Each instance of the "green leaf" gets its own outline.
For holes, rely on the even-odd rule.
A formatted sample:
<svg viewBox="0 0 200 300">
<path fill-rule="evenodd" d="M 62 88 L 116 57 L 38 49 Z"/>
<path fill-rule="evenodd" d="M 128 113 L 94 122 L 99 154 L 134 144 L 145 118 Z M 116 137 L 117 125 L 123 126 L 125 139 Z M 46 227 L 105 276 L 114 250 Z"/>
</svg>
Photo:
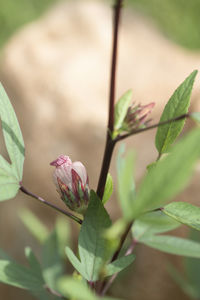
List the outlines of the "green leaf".
<svg viewBox="0 0 200 300">
<path fill-rule="evenodd" d="M 88 208 L 80 231 L 78 249 L 79 247 L 79 253 L 82 266 L 87 277 L 86 279 L 90 281 L 94 281 L 98 280 L 101 269 L 108 258 L 107 245 L 106 240 L 103 236 L 104 230 L 110 227 L 111 223 L 109 216 L 102 203 L 94 191 L 91 191 L 90 196 L 90 200 Z"/>
<path fill-rule="evenodd" d="M 200 112 L 192 112 L 194 113 L 190 113 L 190 118 L 197 122 L 198 123 L 200 123 Z"/>
<path fill-rule="evenodd" d="M 66 245 L 70 245 L 71 243 L 71 239 L 70 224 L 67 218 L 62 216 L 59 216 L 56 221 L 55 231 L 56 231 L 57 238 L 57 242 L 59 254 L 63 259 L 65 256 L 65 251 Z"/>
<path fill-rule="evenodd" d="M 106 275 L 109 276 L 114 275 L 112 274 L 118 273 L 123 270 L 131 264 L 135 259 L 135 255 L 131 254 L 126 256 L 121 257 L 118 259 L 114 261 L 106 266 Z"/>
<path fill-rule="evenodd" d="M 187 279 L 192 286 L 193 286 L 196 293 L 198 297 L 196 298 L 199 298 L 200 296 L 200 287 L 199 283 L 200 271 L 200 260 L 198 260 L 194 258 L 186 258 L 184 259 L 184 263 Z M 193 241 L 200 242 L 200 234 L 198 231 L 194 230 L 190 230 L 189 238 L 193 240 Z"/>
<path fill-rule="evenodd" d="M 110 173 L 109 172 L 107 176 L 106 183 L 104 193 L 102 201 L 103 204 L 105 205 L 105 204 L 110 198 L 113 192 L 113 181 L 112 177 Z"/>
<path fill-rule="evenodd" d="M 196 129 L 192 131 L 174 146 L 171 153 L 165 157 L 160 161 L 157 162 L 156 166 L 149 171 L 146 175 L 143 181 L 140 186 L 138 193 L 135 199 L 132 204 L 132 209 L 133 217 L 136 217 L 140 214 L 146 211 L 151 210 L 158 208 L 162 205 L 169 201 L 179 193 L 185 186 L 189 180 L 192 174 L 193 168 L 195 163 L 199 157 L 200 153 L 200 149 L 199 145 L 200 139 L 200 129 Z"/>
<path fill-rule="evenodd" d="M 10 199 L 15 197 L 19 189 L 19 183 L 15 180 L 17 179 L 13 179 L 13 177 L 8 176 L 4 176 L 0 175 L 0 201 L 2 201 Z"/>
<path fill-rule="evenodd" d="M 190 98 L 194 80 L 198 72 L 195 70 L 187 77 L 183 83 L 179 86 L 171 97 L 166 105 L 160 120 L 160 122 L 166 121 L 177 117 L 188 112 L 190 102 Z M 185 122 L 185 119 L 179 121 L 170 123 L 159 127 L 158 128 L 155 141 L 156 147 L 160 154 L 168 152 L 169 148 L 178 136 L 182 130 Z"/>
<path fill-rule="evenodd" d="M 25 250 L 25 254 L 27 259 L 29 263 L 30 268 L 31 268 L 34 273 L 40 280 L 44 282 L 44 279 L 43 279 L 41 266 L 34 254 L 31 248 L 30 247 L 26 247 Z"/>
<path fill-rule="evenodd" d="M 44 243 L 47 238 L 49 234 L 47 228 L 42 223 L 31 211 L 27 209 L 22 209 L 24 210 L 21 210 L 19 215 L 21 220 L 25 226 L 29 231 L 40 243 Z"/>
<path fill-rule="evenodd" d="M 60 255 L 57 235 L 55 229 L 49 236 L 45 242 L 42 249 L 42 266 L 43 276 L 45 280 L 49 287 L 55 290 L 56 290 L 56 282 L 58 278 L 63 274 L 64 269 L 63 271 L 64 266 L 63 265 L 64 263 Z"/>
<path fill-rule="evenodd" d="M 191 240 L 176 237 L 167 235 L 162 235 L 164 236 L 158 235 L 159 236 L 153 235 L 148 235 L 150 236 L 144 235 L 140 240 L 143 244 L 161 251 L 173 254 L 178 255 L 189 257 L 200 258 L 200 243 L 195 242 Z"/>
<path fill-rule="evenodd" d="M 133 151 L 129 151 L 123 160 L 121 157 L 121 161 L 120 166 L 118 169 L 118 192 L 120 204 L 123 212 L 124 218 L 128 221 L 132 219 L 132 212 L 131 208 L 134 196 L 135 196 L 135 187 L 133 178 L 133 174 L 135 162 L 135 156 Z"/>
<path fill-rule="evenodd" d="M 22 135 L 18 121 L 16 115 L 8 97 L 1 83 L 0 84 L 0 114 L 2 126 L 3 133 L 5 140 L 6 147 L 13 167 L 13 172 L 15 175 L 19 183 L 22 179 L 23 171 L 24 156 L 25 154 L 24 143 Z"/>
<path fill-rule="evenodd" d="M 9 260 L 0 260 L 0 282 L 24 289 L 27 289 L 32 291 L 37 290 L 43 289 L 43 286 L 44 282 L 39 277 L 35 276 L 34 272 L 31 270 L 19 264 Z"/>
<path fill-rule="evenodd" d="M 153 212 L 147 213 L 141 216 L 137 219 L 135 221 L 132 227 L 132 233 L 135 239 L 138 240 L 144 235 L 150 235 L 158 233 L 163 233 L 174 229 L 180 226 L 180 223 L 170 218 L 160 211 L 155 211 L 157 212 Z"/>
<path fill-rule="evenodd" d="M 119 300 L 119 299 L 108 297 L 99 297 L 94 294 L 88 287 L 86 283 L 82 280 L 77 279 L 70 277 L 65 276 L 58 281 L 58 286 L 60 291 L 64 296 L 74 300 Z"/>
<path fill-rule="evenodd" d="M 81 263 L 80 261 L 69 247 L 66 247 L 66 253 L 68 258 L 75 269 L 81 274 L 83 278 L 87 278 L 88 277 L 86 273 L 85 272 L 84 268 Z"/>
<path fill-rule="evenodd" d="M 128 90 L 118 101 L 115 106 L 114 119 L 114 130 L 119 130 L 122 126 L 124 120 L 126 116 L 128 108 L 130 105 L 132 98 L 132 90 Z"/>
<path fill-rule="evenodd" d="M 82 280 L 75 279 L 71 277 L 64 277 L 60 279 L 58 283 L 58 287 L 61 293 L 66 297 L 72 298 L 75 300 L 97 300 L 98 298 L 87 286 Z"/>
<path fill-rule="evenodd" d="M 167 215 L 181 223 L 182 223 L 197 230 L 200 230 L 200 207 L 195 206 L 186 202 L 174 202 L 169 204 L 164 207 L 163 212 Z"/>
</svg>

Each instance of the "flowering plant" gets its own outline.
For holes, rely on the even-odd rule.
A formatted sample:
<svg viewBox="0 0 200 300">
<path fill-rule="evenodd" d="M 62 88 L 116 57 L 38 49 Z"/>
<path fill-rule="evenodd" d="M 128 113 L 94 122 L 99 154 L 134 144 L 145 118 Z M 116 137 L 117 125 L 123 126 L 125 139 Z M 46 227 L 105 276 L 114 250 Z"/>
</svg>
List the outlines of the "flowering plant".
<svg viewBox="0 0 200 300">
<path fill-rule="evenodd" d="M 123 0 L 116 0 L 114 7 L 114 23 L 108 123 L 107 129 L 105 150 L 98 185 L 96 191 L 90 190 L 88 176 L 86 169 L 80 161 L 72 162 L 69 156 L 61 155 L 49 164 L 54 167 L 53 179 L 60 198 L 67 206 L 65 210 L 47 201 L 25 188 L 22 181 L 25 147 L 21 131 L 13 108 L 2 85 L 0 87 L 0 114 L 4 138 L 11 164 L 0 155 L 0 201 L 14 198 L 19 190 L 29 196 L 50 207 L 79 224 L 80 228 L 78 243 L 78 256 L 72 251 L 66 238 L 66 222 L 57 224 L 55 230 L 49 235 L 40 222 L 29 212 L 28 219 L 25 223 L 42 245 L 42 258 L 40 263 L 31 249 L 27 248 L 25 252 L 30 267 L 21 266 L 1 250 L 0 255 L 0 282 L 28 290 L 36 299 L 47 300 L 69 299 L 86 300 L 112 299 L 105 296 L 119 272 L 123 270 L 134 262 L 136 258 L 135 249 L 138 244 L 143 244 L 164 252 L 194 258 L 200 258 L 200 243 L 192 240 L 163 234 L 184 224 L 196 230 L 200 230 L 200 208 L 186 202 L 171 202 L 188 182 L 195 165 L 200 155 L 200 129 L 196 128 L 176 142 L 188 117 L 200 122 L 200 113 L 188 114 L 191 92 L 197 71 L 193 71 L 175 91 L 166 105 L 158 123 L 151 125 L 147 118 L 154 106 L 154 102 L 144 105 L 131 105 L 132 97 L 132 91 L 128 91 L 115 103 L 115 83 L 119 24 Z M 135 161 L 133 150 L 123 156 L 121 151 L 118 157 L 117 170 L 118 176 L 117 193 L 122 212 L 121 218 L 113 223 L 104 205 L 111 197 L 113 190 L 113 183 L 112 176 L 108 173 L 113 152 L 116 144 L 125 139 L 153 128 L 157 128 L 155 143 L 158 154 L 156 161 L 147 166 L 147 171 L 140 185 L 136 187 L 133 177 L 133 168 Z M 64 270 L 64 257 L 68 259 L 76 271 L 70 276 L 66 276 Z M 129 235 L 131 239 L 130 244 L 126 244 Z"/>
</svg>

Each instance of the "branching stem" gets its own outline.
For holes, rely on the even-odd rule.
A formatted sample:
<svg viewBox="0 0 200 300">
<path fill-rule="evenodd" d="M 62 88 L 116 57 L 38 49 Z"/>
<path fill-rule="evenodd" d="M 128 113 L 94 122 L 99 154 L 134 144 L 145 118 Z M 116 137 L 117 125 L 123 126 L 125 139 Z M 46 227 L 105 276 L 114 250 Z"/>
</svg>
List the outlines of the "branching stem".
<svg viewBox="0 0 200 300">
<path fill-rule="evenodd" d="M 63 214 L 67 216 L 75 221 L 80 224 L 82 224 L 82 220 L 74 215 L 64 210 L 49 202 L 45 200 L 41 197 L 36 195 L 29 191 L 23 186 L 21 184 L 20 190 L 27 195 L 31 197 L 36 199 L 42 203 L 46 205 Z"/>
</svg>

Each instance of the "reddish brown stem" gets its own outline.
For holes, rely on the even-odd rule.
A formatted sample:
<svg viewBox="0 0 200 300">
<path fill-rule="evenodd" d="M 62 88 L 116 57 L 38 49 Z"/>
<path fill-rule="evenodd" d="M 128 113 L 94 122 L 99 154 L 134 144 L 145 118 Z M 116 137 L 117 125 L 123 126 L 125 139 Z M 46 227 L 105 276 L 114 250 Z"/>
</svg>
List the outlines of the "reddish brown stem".
<svg viewBox="0 0 200 300">
<path fill-rule="evenodd" d="M 80 224 L 82 224 L 82 220 L 77 217 L 74 215 L 64 210 L 49 202 L 45 200 L 41 197 L 36 195 L 29 191 L 24 187 L 21 184 L 20 190 L 27 195 L 31 197 L 36 199 L 42 203 L 46 205 L 63 214 L 67 216 L 75 221 Z"/>
<path fill-rule="evenodd" d="M 106 145 L 105 147 L 103 160 L 98 184 L 97 191 L 98 196 L 102 199 L 106 182 L 107 175 L 109 170 L 111 160 L 113 151 L 115 145 L 115 141 L 112 140 L 111 135 L 113 131 L 114 125 L 114 108 L 115 96 L 116 74 L 117 59 L 118 39 L 119 27 L 121 11 L 123 0 L 117 0 L 115 5 L 114 8 L 114 13 L 113 36 L 112 56 L 111 69 L 110 82 L 109 105 L 108 130 L 107 132 Z"/>
</svg>

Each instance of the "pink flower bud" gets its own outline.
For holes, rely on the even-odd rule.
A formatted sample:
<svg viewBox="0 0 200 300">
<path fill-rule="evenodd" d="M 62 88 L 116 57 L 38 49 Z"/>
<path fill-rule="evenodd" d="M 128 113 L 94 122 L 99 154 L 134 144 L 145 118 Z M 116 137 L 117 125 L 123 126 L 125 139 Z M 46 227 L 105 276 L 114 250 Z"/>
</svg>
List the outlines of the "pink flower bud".
<svg viewBox="0 0 200 300">
<path fill-rule="evenodd" d="M 133 105 L 128 109 L 127 114 L 124 121 L 123 128 L 125 130 L 130 132 L 139 128 L 142 128 L 146 126 L 150 120 L 147 120 L 146 122 L 147 117 L 151 112 L 155 105 L 155 103 L 150 103 L 146 105 L 140 105 L 140 104 L 135 106 Z"/>
<path fill-rule="evenodd" d="M 79 213 L 84 214 L 87 208 L 89 200 L 89 191 L 88 178 L 86 170 L 83 164 L 78 161 L 73 163 L 68 156 L 64 155 L 60 155 L 56 160 L 49 164 L 56 167 L 53 176 L 54 182 L 57 188 L 58 193 L 60 194 L 61 198 L 70 209 Z"/>
</svg>

